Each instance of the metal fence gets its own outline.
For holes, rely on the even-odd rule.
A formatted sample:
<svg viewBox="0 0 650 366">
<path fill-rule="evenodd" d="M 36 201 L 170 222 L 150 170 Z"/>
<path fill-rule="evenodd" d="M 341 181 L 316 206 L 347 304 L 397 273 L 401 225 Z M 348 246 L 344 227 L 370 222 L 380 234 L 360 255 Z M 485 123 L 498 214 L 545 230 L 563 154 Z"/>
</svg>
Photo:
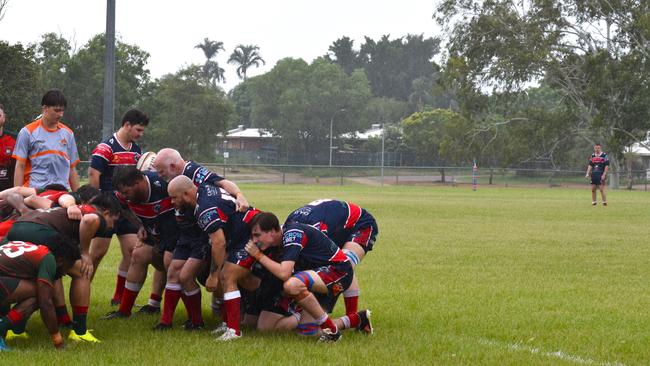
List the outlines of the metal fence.
<svg viewBox="0 0 650 366">
<path fill-rule="evenodd" d="M 436 185 L 459 186 L 472 184 L 472 167 L 406 167 L 350 166 L 247 164 L 200 163 L 214 172 L 238 183 L 281 184 L 359 185 L 378 186 L 413 185 Z M 585 176 L 585 171 L 501 168 L 478 167 L 478 186 L 507 187 L 584 187 L 590 183 Z M 619 189 L 647 190 L 650 182 L 650 171 L 642 170 L 618 171 Z M 88 162 L 82 162 L 77 168 L 82 180 L 87 179 Z M 610 171 L 608 181 L 614 179 L 617 172 Z"/>
</svg>

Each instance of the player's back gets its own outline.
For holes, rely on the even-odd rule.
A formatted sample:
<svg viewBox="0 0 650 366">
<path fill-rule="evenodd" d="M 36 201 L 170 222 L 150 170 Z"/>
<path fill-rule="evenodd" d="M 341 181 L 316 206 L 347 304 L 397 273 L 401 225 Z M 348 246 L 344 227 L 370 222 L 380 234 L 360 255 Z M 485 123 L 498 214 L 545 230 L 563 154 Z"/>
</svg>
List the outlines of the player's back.
<svg viewBox="0 0 650 366">
<path fill-rule="evenodd" d="M 41 245 L 36 245 L 28 242 L 18 241 L 10 241 L 0 247 L 0 275 L 24 279 L 35 279 L 38 274 L 40 264 L 44 257 L 50 253 L 49 249 L 45 246 Z"/>
<path fill-rule="evenodd" d="M 283 260 L 292 260 L 296 262 L 295 267 L 296 270 L 306 270 L 338 263 L 347 262 L 348 259 L 338 246 L 322 232 L 313 226 L 306 224 L 295 222 L 291 222 L 283 225 Z"/>
<path fill-rule="evenodd" d="M 290 214 L 285 222 L 285 225 L 293 221 L 314 226 L 323 232 L 340 247 L 346 242 L 349 233 L 357 224 L 365 211 L 357 205 L 349 202 L 330 199 L 320 199 L 312 202 L 296 210 Z"/>
</svg>

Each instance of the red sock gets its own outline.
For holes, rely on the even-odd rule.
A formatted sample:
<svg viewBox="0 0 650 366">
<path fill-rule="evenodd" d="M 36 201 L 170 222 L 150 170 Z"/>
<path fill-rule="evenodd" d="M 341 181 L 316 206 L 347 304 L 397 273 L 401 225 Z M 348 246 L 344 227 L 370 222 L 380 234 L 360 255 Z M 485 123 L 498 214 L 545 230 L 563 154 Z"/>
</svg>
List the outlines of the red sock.
<svg viewBox="0 0 650 366">
<path fill-rule="evenodd" d="M 191 305 L 189 302 L 188 296 L 186 295 L 184 291 L 181 291 L 181 297 L 180 297 L 184 305 L 188 319 L 191 319 L 191 313 L 189 309 L 190 309 Z"/>
<path fill-rule="evenodd" d="M 355 314 L 347 314 L 346 316 L 348 317 L 349 321 L 349 328 L 355 328 L 359 326 L 360 322 L 360 318 L 358 313 L 353 313 Z"/>
<path fill-rule="evenodd" d="M 203 325 L 203 322 L 201 310 L 201 292 L 200 288 L 195 290 L 197 292 L 191 295 L 185 294 L 187 297 L 187 303 L 188 307 L 187 309 L 190 315 L 190 318 L 193 324 L 198 325 Z"/>
<path fill-rule="evenodd" d="M 226 321 L 228 328 L 234 329 L 239 336 L 240 330 L 239 326 L 240 320 L 240 310 L 241 296 L 239 291 L 233 291 L 224 294 L 224 304 L 227 312 Z"/>
<path fill-rule="evenodd" d="M 67 310 L 67 309 L 66 305 L 60 305 L 62 306 L 57 306 L 55 307 L 55 311 L 57 316 L 57 320 L 59 324 L 70 324 L 73 322 L 72 321 Z"/>
<path fill-rule="evenodd" d="M 321 330 L 328 329 L 335 333 L 335 332 L 339 331 L 338 330 L 336 326 L 326 313 L 325 315 L 324 315 L 326 318 L 320 325 Z"/>
<path fill-rule="evenodd" d="M 152 292 L 150 295 L 148 302 L 148 305 L 155 307 L 160 307 L 160 304 L 162 300 L 162 296 Z"/>
<path fill-rule="evenodd" d="M 117 277 L 116 285 L 114 294 L 112 298 L 113 301 L 119 302 L 121 301 L 122 293 L 123 293 L 126 280 L 126 276 L 122 276 L 121 274 L 118 274 Z"/>
<path fill-rule="evenodd" d="M 127 288 L 125 288 L 123 292 L 121 302 L 119 308 L 119 312 L 125 315 L 131 315 L 132 308 L 139 293 L 139 291 L 133 291 Z"/>
<path fill-rule="evenodd" d="M 12 325 L 19 323 L 23 318 L 22 314 L 14 309 L 11 309 L 6 316 L 9 320 Z"/>
<path fill-rule="evenodd" d="M 171 325 L 176 307 L 181 297 L 181 289 L 176 289 L 166 288 L 164 295 L 163 311 L 162 312 L 160 322 L 162 324 Z"/>
<path fill-rule="evenodd" d="M 344 297 L 344 299 L 346 315 L 355 314 L 357 313 L 358 309 L 358 295 L 356 296 Z"/>
</svg>

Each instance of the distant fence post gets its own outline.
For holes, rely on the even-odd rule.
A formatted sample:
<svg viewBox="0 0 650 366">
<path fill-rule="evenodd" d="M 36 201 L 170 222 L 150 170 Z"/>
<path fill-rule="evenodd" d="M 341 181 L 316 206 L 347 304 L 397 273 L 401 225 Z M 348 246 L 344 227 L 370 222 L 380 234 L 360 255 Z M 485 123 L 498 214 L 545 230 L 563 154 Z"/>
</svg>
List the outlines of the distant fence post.
<svg viewBox="0 0 650 366">
<path fill-rule="evenodd" d="M 398 185 L 399 183 L 399 169 L 396 168 L 395 171 L 395 185 Z"/>
<path fill-rule="evenodd" d="M 343 183 L 343 178 L 344 172 L 343 174 L 343 169 L 342 167 L 339 171 L 340 179 L 340 184 L 342 187 Z"/>
<path fill-rule="evenodd" d="M 493 183 L 493 168 L 490 168 L 489 181 L 489 185 L 492 185 Z"/>
</svg>

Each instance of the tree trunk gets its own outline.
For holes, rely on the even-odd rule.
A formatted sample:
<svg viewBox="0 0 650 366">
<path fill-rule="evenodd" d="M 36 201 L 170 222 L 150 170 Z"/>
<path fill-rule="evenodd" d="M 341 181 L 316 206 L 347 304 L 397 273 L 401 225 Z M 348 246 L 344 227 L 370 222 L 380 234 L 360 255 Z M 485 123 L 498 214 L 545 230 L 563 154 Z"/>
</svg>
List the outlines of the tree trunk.
<svg viewBox="0 0 650 366">
<path fill-rule="evenodd" d="M 608 174 L 610 179 L 609 180 L 609 188 L 614 189 L 618 189 L 619 187 L 619 164 L 617 159 L 612 156 L 611 158 L 610 156 L 610 173 Z"/>
</svg>

